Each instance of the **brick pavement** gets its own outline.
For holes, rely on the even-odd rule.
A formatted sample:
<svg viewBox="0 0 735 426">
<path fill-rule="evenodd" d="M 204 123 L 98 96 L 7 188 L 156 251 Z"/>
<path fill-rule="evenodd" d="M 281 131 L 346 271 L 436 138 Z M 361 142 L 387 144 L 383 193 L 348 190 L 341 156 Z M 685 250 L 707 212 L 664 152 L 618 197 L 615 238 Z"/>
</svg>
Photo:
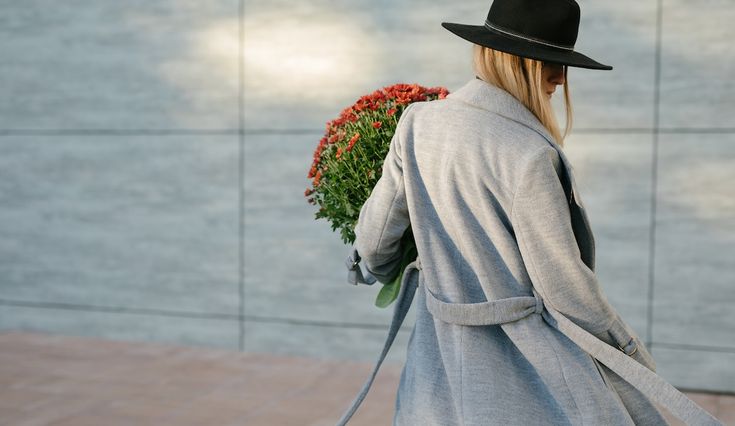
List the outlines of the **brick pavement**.
<svg viewBox="0 0 735 426">
<path fill-rule="evenodd" d="M 333 425 L 350 402 L 370 371 L 371 364 L 245 353 L 207 348 L 182 347 L 155 343 L 123 342 L 98 339 L 19 332 L 0 333 L 0 425 L 25 426 L 205 425 L 312 426 Z M 400 366 L 388 364 L 380 371 L 372 390 L 350 425 L 390 425 L 395 389 L 400 376 Z M 688 394 L 726 424 L 735 425 L 735 396 L 700 394 Z"/>
</svg>

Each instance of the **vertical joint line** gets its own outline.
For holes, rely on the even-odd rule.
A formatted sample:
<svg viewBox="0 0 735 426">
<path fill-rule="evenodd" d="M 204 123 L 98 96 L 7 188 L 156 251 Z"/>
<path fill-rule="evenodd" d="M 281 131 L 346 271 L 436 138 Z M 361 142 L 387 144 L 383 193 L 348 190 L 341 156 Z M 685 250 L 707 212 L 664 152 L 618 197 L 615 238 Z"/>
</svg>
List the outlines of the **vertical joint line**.
<svg viewBox="0 0 735 426">
<path fill-rule="evenodd" d="M 663 0 L 657 0 L 655 49 L 654 84 L 652 157 L 651 207 L 649 233 L 649 269 L 647 315 L 647 346 L 652 346 L 653 342 L 654 305 L 655 289 L 655 273 L 656 257 L 655 245 L 656 241 L 657 191 L 658 187 L 657 183 L 658 167 L 658 151 L 660 132 L 660 97 L 662 42 Z"/>
<path fill-rule="evenodd" d="M 239 303 L 239 315 L 238 322 L 239 330 L 238 334 L 239 338 L 238 346 L 240 351 L 244 351 L 245 343 L 245 297 L 244 278 L 245 264 L 244 241 L 244 136 L 244 56 L 243 52 L 244 38 L 244 0 L 239 0 L 238 5 L 238 52 L 237 56 L 238 62 L 238 186 L 238 281 Z"/>
</svg>

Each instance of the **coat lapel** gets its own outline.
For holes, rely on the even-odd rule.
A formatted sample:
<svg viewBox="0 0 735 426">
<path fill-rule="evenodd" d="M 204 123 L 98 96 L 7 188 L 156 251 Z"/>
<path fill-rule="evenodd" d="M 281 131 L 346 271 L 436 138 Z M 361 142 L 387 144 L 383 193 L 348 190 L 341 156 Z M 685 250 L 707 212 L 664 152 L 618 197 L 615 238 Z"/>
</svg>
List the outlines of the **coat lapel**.
<svg viewBox="0 0 735 426">
<path fill-rule="evenodd" d="M 475 78 L 456 91 L 452 93 L 448 97 L 495 113 L 532 129 L 541 135 L 559 154 L 565 171 L 562 181 L 569 203 L 572 226 L 579 249 L 581 259 L 590 269 L 594 271 L 595 255 L 595 245 L 594 238 L 586 211 L 580 198 L 571 164 L 561 148 L 548 131 L 534 115 L 519 101 L 507 92 L 480 79 Z"/>
</svg>

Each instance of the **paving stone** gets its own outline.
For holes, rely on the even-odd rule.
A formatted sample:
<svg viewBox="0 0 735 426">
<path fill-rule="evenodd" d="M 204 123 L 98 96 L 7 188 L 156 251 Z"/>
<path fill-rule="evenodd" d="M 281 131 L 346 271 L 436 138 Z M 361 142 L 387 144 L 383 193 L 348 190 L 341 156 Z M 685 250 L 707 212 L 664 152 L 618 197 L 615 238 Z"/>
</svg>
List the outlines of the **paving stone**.
<svg viewBox="0 0 735 426">
<path fill-rule="evenodd" d="M 96 425 L 102 418 L 105 425 L 139 424 L 144 425 L 168 424 L 187 425 L 213 424 L 224 425 L 333 425 L 350 404 L 370 372 L 373 363 L 334 360 L 175 346 L 158 343 L 115 342 L 93 338 L 69 337 L 17 332 L 0 333 L 0 355 L 14 366 L 14 371 L 41 379 L 49 378 L 51 369 L 64 370 L 65 366 L 82 358 L 91 366 L 90 371 L 108 367 L 128 357 L 130 363 L 125 369 L 113 370 L 104 384 L 108 391 L 86 387 L 85 383 L 97 379 L 88 377 L 82 372 L 66 380 L 63 388 L 57 388 L 50 397 L 44 397 L 20 382 L 0 389 L 0 404 L 3 420 L 12 424 L 65 426 Z M 370 392 L 350 424 L 370 426 L 377 424 L 391 424 L 395 395 L 402 368 L 400 364 L 388 363 L 382 367 Z M 731 419 L 735 414 L 735 397 L 711 394 L 689 393 L 691 397 L 722 419 Z M 139 385 L 135 394 L 127 395 L 113 389 L 126 388 L 130 376 L 157 376 L 151 382 L 175 384 L 178 389 Z M 5 369 L 0 369 L 0 381 L 12 378 Z M 25 354 L 34 354 L 32 362 L 20 363 Z M 175 380 L 187 375 L 198 379 L 186 382 Z M 117 358 L 113 353 L 98 348 L 117 348 Z M 86 358 L 79 350 L 84 348 L 90 349 Z M 145 369 L 153 364 L 157 369 Z"/>
</svg>

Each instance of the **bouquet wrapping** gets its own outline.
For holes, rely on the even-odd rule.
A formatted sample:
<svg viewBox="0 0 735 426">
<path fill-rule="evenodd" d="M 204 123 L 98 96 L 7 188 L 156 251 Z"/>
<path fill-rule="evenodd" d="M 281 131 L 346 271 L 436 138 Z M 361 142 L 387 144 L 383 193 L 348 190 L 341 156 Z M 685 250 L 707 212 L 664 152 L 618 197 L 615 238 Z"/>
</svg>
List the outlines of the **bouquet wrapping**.
<svg viewBox="0 0 735 426">
<path fill-rule="evenodd" d="M 370 195 L 382 172 L 382 166 L 401 115 L 405 108 L 412 103 L 446 98 L 448 91 L 440 87 L 428 88 L 414 84 L 397 84 L 377 90 L 371 94 L 363 96 L 340 113 L 339 117 L 327 123 L 325 133 L 319 142 L 313 154 L 313 161 L 308 173 L 311 184 L 304 193 L 310 203 L 319 207 L 315 215 L 316 219 L 324 218 L 330 222 L 333 231 L 339 231 L 342 241 L 353 245 L 355 238 L 355 228 L 361 208 Z M 399 274 L 390 282 L 384 284 L 376 299 L 376 306 L 386 307 L 398 296 L 403 268 L 418 256 L 410 227 L 406 232 L 401 243 L 402 251 L 402 263 Z"/>
</svg>

